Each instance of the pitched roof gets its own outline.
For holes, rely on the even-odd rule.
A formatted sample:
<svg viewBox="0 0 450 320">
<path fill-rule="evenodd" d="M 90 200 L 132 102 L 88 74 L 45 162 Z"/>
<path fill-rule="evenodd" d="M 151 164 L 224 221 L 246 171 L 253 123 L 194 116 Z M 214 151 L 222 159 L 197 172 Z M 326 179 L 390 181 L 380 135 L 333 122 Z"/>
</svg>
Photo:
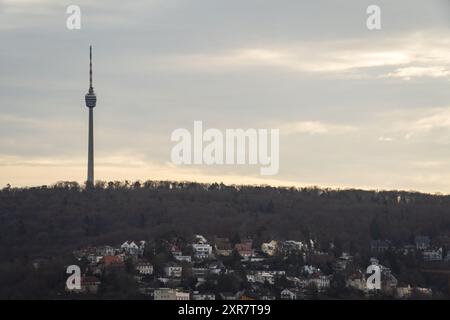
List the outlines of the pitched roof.
<svg viewBox="0 0 450 320">
<path fill-rule="evenodd" d="M 121 265 L 123 264 L 123 260 L 121 256 L 105 256 L 103 257 L 103 261 L 105 265 L 106 266 L 117 265 Z"/>
</svg>

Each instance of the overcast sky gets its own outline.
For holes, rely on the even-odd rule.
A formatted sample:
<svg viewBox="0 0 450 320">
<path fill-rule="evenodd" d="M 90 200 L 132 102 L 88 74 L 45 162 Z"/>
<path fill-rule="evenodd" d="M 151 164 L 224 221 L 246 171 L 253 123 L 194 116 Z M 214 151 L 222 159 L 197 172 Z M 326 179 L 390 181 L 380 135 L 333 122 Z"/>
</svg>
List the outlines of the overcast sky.
<svg viewBox="0 0 450 320">
<path fill-rule="evenodd" d="M 27 186 L 53 183 L 60 180 L 84 181 L 86 176 L 88 111 L 84 104 L 84 96 L 88 88 L 88 45 L 94 46 L 94 85 L 98 100 L 95 116 L 96 179 L 166 179 L 288 185 L 317 185 L 327 187 L 355 187 L 371 189 L 400 189 L 450 193 L 450 1 L 440 0 L 365 1 L 199 0 L 86 1 L 36 0 L 0 0 L 0 185 Z M 278 176 L 259 176 L 259 166 L 175 166 L 170 162 L 171 132 L 177 128 L 193 129 L 193 120 L 202 120 L 206 128 L 280 128 L 280 170 Z M 366 28 L 366 9 L 371 3 L 381 6 L 382 30 L 370 31 Z M 68 30 L 66 9 L 71 3 L 81 7 L 81 30 Z"/>
</svg>

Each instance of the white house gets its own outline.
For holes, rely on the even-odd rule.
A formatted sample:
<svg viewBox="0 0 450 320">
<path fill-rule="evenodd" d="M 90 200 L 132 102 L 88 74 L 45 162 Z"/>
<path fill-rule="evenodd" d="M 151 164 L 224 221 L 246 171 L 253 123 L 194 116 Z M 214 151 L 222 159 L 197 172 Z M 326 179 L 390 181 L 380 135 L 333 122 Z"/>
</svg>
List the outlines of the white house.
<svg viewBox="0 0 450 320">
<path fill-rule="evenodd" d="M 190 294 L 191 293 L 187 292 L 176 291 L 175 296 L 176 300 L 190 300 Z"/>
<path fill-rule="evenodd" d="M 429 237 L 427 236 L 419 236 L 415 237 L 415 242 L 417 250 L 425 250 L 429 248 L 430 246 L 431 241 Z"/>
<path fill-rule="evenodd" d="M 364 273 L 360 270 L 358 270 L 358 271 L 352 274 L 346 281 L 346 287 L 348 287 L 361 291 L 366 292 L 368 288 L 367 287 L 367 282 L 365 278 Z"/>
<path fill-rule="evenodd" d="M 224 265 L 221 261 L 216 261 L 209 263 L 208 266 L 209 273 L 212 274 L 218 275 L 226 270 L 225 266 Z"/>
<path fill-rule="evenodd" d="M 147 262 L 138 262 L 136 265 L 136 269 L 140 274 L 145 275 L 149 275 L 153 274 L 153 266 L 151 263 Z"/>
<path fill-rule="evenodd" d="M 423 259 L 426 261 L 441 261 L 443 258 L 443 252 L 442 248 L 441 248 L 433 250 L 434 249 L 428 249 L 423 251 Z"/>
<path fill-rule="evenodd" d="M 309 281 L 312 283 L 317 287 L 318 291 L 323 291 L 329 288 L 330 286 L 330 276 L 320 276 L 312 279 Z"/>
<path fill-rule="evenodd" d="M 145 246 L 145 241 L 137 241 L 139 242 L 131 241 L 126 241 L 121 245 L 121 249 L 126 253 L 130 255 L 135 255 L 142 256 L 144 252 Z"/>
<path fill-rule="evenodd" d="M 287 240 L 282 243 L 282 246 L 283 250 L 286 254 L 290 254 L 301 251 L 301 250 L 306 249 L 306 247 L 302 242 L 298 241 L 291 240 Z"/>
<path fill-rule="evenodd" d="M 195 278 L 205 279 L 209 274 L 209 272 L 208 268 L 200 267 L 194 267 L 191 269 L 192 275 Z"/>
<path fill-rule="evenodd" d="M 395 295 L 396 297 L 401 299 L 404 298 L 408 298 L 412 295 L 413 291 L 413 288 L 409 285 L 406 287 L 400 287 L 396 288 Z"/>
<path fill-rule="evenodd" d="M 181 266 L 177 264 L 168 264 L 164 269 L 165 275 L 170 278 L 180 278 L 182 275 L 182 266 Z"/>
<path fill-rule="evenodd" d="M 275 255 L 278 249 L 278 242 L 274 240 L 271 241 L 267 243 L 262 243 L 261 246 L 261 251 L 269 256 L 271 256 Z"/>
<path fill-rule="evenodd" d="M 177 291 L 176 289 L 166 288 L 160 288 L 154 290 L 154 300 L 189 300 L 190 296 L 189 292 L 185 292 Z"/>
<path fill-rule="evenodd" d="M 170 288 L 160 288 L 154 290 L 154 300 L 176 300 L 175 290 Z"/>
<path fill-rule="evenodd" d="M 195 239 L 196 243 L 203 244 L 207 244 L 208 242 L 206 238 L 204 236 L 200 235 L 195 235 Z"/>
<path fill-rule="evenodd" d="M 250 272 L 247 276 L 247 281 L 250 282 L 254 282 L 263 283 L 267 282 L 271 284 L 274 284 L 276 276 L 283 276 L 285 275 L 285 271 L 273 271 L 275 270 L 269 271 L 264 270 L 262 271 L 258 271 Z"/>
<path fill-rule="evenodd" d="M 111 256 L 115 255 L 115 248 L 114 248 L 110 246 L 106 245 L 97 248 L 97 253 L 102 256 Z"/>
<path fill-rule="evenodd" d="M 391 271 L 390 268 L 384 267 L 386 266 L 379 265 L 381 270 L 381 277 L 382 277 L 381 281 L 382 287 L 382 291 L 390 293 L 394 291 L 397 286 L 398 282 L 398 281 Z"/>
<path fill-rule="evenodd" d="M 192 296 L 192 299 L 195 300 L 215 300 L 215 295 L 213 294 L 208 294 L 206 293 L 202 294 L 198 293 L 194 293 Z"/>
<path fill-rule="evenodd" d="M 187 255 L 176 255 L 174 256 L 175 260 L 182 262 L 186 262 L 190 263 L 192 261 L 192 257 Z"/>
<path fill-rule="evenodd" d="M 212 253 L 212 246 L 208 244 L 197 243 L 193 243 L 192 246 L 194 253 L 195 258 L 200 259 L 205 259 L 210 257 Z"/>
<path fill-rule="evenodd" d="M 280 298 L 283 300 L 295 300 L 297 299 L 297 295 L 294 289 L 289 289 L 285 288 L 287 289 L 282 290 L 280 294 Z"/>
</svg>

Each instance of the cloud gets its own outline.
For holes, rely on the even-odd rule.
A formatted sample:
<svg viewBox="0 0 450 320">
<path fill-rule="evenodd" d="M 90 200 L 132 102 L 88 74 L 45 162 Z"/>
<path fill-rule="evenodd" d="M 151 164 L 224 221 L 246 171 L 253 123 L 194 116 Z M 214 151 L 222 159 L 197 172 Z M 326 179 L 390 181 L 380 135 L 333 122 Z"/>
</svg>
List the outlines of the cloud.
<svg viewBox="0 0 450 320">
<path fill-rule="evenodd" d="M 280 129 L 282 134 L 307 134 L 314 135 L 337 134 L 344 134 L 356 131 L 357 128 L 347 125 L 340 125 L 324 123 L 319 121 L 301 121 L 299 122 L 287 123 L 282 125 Z"/>
<path fill-rule="evenodd" d="M 410 164 L 413 166 L 422 169 L 441 169 L 444 167 L 448 167 L 450 164 L 450 162 L 446 161 L 436 161 L 431 160 L 427 161 L 414 161 Z"/>
<path fill-rule="evenodd" d="M 410 110 L 406 109 L 400 110 L 394 110 L 380 114 L 378 119 L 371 124 L 374 131 L 383 126 L 383 132 L 389 134 L 389 137 L 395 136 L 401 139 L 412 141 L 421 141 L 429 144 L 433 143 L 444 144 L 450 143 L 450 107 L 442 107 L 438 108 L 419 108 Z M 384 134 L 379 140 L 386 141 Z"/>
<path fill-rule="evenodd" d="M 393 138 L 389 137 L 381 136 L 378 138 L 378 141 L 385 142 L 389 142 L 393 141 Z"/>
<path fill-rule="evenodd" d="M 351 71 L 356 69 L 388 66 L 395 65 L 403 65 L 411 62 L 410 58 L 405 52 L 388 50 L 384 51 L 346 51 L 349 49 L 337 49 L 328 48 L 326 44 L 304 44 L 297 47 L 289 48 L 245 48 L 232 50 L 228 52 L 216 54 L 195 54 L 180 56 L 175 58 L 176 64 L 198 69 L 213 71 L 221 68 L 227 70 L 231 68 L 260 67 L 276 67 L 294 71 L 300 71 L 316 73 L 334 73 Z"/>
<path fill-rule="evenodd" d="M 427 115 L 417 120 L 412 123 L 412 129 L 416 131 L 428 131 L 439 128 L 445 128 L 450 129 L 450 107 L 446 108 L 442 108 L 436 109 L 432 111 Z"/>
<path fill-rule="evenodd" d="M 377 79 L 384 78 L 392 78 L 407 80 L 418 77 L 448 77 L 450 73 L 450 54 L 448 50 L 450 42 L 442 31 L 432 36 L 421 33 L 415 33 L 371 42 L 366 39 L 338 40 L 323 40 L 291 43 L 287 45 L 280 44 L 276 45 L 268 44 L 255 47 L 243 47 L 214 52 L 196 52 L 163 57 L 159 62 L 172 68 L 183 69 L 187 68 L 203 72 L 224 72 L 241 70 L 248 68 L 277 68 L 288 71 L 295 72 L 317 73 L 326 75 L 354 77 L 356 75 Z"/>
<path fill-rule="evenodd" d="M 333 1 L 302 2 L 298 1 L 268 2 L 261 6 L 258 0 L 241 1 L 177 0 L 139 0 L 128 2 L 113 0 L 107 2 L 39 0 L 0 0 L 0 38 L 6 45 L 1 52 L 0 95 L 2 99 L 0 114 L 0 181 L 26 185 L 54 182 L 58 180 L 84 180 L 86 171 L 87 113 L 82 100 L 87 88 L 87 45 L 94 44 L 94 79 L 100 102 L 95 112 L 96 177 L 106 179 L 152 179 L 220 180 L 239 183 L 255 178 L 251 169 L 174 167 L 165 163 L 170 157 L 170 133 L 173 128 L 189 126 L 194 119 L 201 119 L 215 127 L 257 127 L 272 120 L 284 135 L 281 150 L 280 180 L 340 186 L 395 187 L 450 190 L 450 181 L 409 179 L 416 174 L 440 173 L 437 169 L 407 165 L 412 159 L 417 162 L 444 161 L 450 157 L 447 146 L 435 142 L 450 142 L 446 108 L 436 109 L 430 107 L 450 105 L 446 91 L 450 67 L 448 17 L 440 24 L 439 15 L 446 11 L 434 1 L 424 3 L 418 0 L 391 2 L 383 5 L 383 31 L 370 33 L 365 26 L 365 4 L 355 0 L 343 5 Z M 65 26 L 66 8 L 70 3 L 80 5 L 82 12 L 82 30 L 69 32 Z M 377 117 L 378 113 L 398 108 L 398 113 Z M 448 167 L 440 166 L 441 173 L 449 172 Z"/>
<path fill-rule="evenodd" d="M 58 3 L 54 1 L 50 0 L 2 0 L 2 13 L 7 14 L 14 15 L 19 17 L 25 15 L 28 17 L 33 17 L 33 15 L 46 15 L 56 11 L 58 7 Z M 63 12 L 61 13 L 65 13 L 65 6 Z"/>
<path fill-rule="evenodd" d="M 399 78 L 405 80 L 411 80 L 412 78 L 423 77 L 439 78 L 440 77 L 450 77 L 450 69 L 445 66 L 433 66 L 431 67 L 408 67 L 400 68 L 394 71 L 387 74 L 386 77 L 391 78 Z"/>
</svg>

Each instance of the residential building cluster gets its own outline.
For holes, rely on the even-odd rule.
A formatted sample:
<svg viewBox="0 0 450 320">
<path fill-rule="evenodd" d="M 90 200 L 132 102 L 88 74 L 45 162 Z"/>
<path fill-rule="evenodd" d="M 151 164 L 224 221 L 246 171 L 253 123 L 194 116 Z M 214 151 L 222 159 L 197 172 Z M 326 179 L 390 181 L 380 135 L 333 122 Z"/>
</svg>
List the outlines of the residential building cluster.
<svg viewBox="0 0 450 320">
<path fill-rule="evenodd" d="M 82 248 L 73 252 L 76 259 L 85 264 L 79 294 L 98 294 L 105 273 L 124 270 L 131 275 L 136 283 L 140 294 L 153 300 L 227 300 L 250 299 L 267 300 L 282 299 L 286 300 L 313 299 L 337 290 L 357 292 L 362 298 L 380 294 L 402 299 L 412 297 L 415 293 L 428 298 L 433 294 L 432 289 L 399 282 L 390 268 L 380 263 L 377 256 L 389 250 L 400 256 L 411 254 L 419 255 L 424 263 L 446 263 L 450 261 L 450 252 L 443 253 L 445 245 L 439 246 L 431 242 L 430 237 L 416 237 L 414 244 L 409 244 L 395 247 L 390 240 L 373 240 L 370 245 L 371 259 L 364 262 L 356 261 L 355 256 L 345 252 L 335 256 L 332 243 L 328 251 L 321 251 L 316 248 L 316 241 L 273 240 L 256 245 L 252 239 L 244 239 L 232 242 L 229 238 L 219 237 L 208 239 L 201 235 L 196 235 L 189 241 L 177 238 L 160 240 L 160 245 L 151 244 L 144 241 L 126 241 L 118 246 L 102 246 Z M 366 269 L 368 265 L 378 265 L 381 272 L 381 286 L 380 290 L 368 289 Z"/>
</svg>

